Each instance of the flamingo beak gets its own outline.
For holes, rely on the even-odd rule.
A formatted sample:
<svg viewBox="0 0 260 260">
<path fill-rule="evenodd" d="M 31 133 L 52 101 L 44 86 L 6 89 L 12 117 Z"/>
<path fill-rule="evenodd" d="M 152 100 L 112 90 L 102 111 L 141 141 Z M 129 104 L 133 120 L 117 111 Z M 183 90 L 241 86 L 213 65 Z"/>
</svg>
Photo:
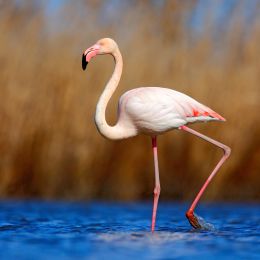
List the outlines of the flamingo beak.
<svg viewBox="0 0 260 260">
<path fill-rule="evenodd" d="M 86 61 L 86 56 L 83 52 L 82 59 L 82 69 L 85 70 L 88 64 L 88 61 Z"/>
<path fill-rule="evenodd" d="M 88 62 L 86 60 L 86 56 L 83 52 L 82 59 L 82 69 L 85 70 L 88 64 Z"/>
<path fill-rule="evenodd" d="M 82 57 L 82 69 L 85 70 L 87 66 L 89 61 L 98 54 L 100 47 L 98 44 L 96 44 L 86 50 L 83 54 Z"/>
</svg>

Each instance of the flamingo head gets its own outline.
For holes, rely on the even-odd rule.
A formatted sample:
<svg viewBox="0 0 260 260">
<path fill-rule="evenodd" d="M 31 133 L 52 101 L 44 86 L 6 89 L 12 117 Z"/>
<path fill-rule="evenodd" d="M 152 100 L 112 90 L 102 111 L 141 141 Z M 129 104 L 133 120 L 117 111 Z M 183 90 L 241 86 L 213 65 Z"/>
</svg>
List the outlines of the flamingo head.
<svg viewBox="0 0 260 260">
<path fill-rule="evenodd" d="M 94 57 L 97 55 L 108 54 L 113 54 L 118 47 L 116 43 L 113 39 L 109 38 L 103 38 L 98 41 L 95 44 L 84 51 L 82 57 L 82 66 L 83 70 L 85 70 L 89 61 Z"/>
</svg>

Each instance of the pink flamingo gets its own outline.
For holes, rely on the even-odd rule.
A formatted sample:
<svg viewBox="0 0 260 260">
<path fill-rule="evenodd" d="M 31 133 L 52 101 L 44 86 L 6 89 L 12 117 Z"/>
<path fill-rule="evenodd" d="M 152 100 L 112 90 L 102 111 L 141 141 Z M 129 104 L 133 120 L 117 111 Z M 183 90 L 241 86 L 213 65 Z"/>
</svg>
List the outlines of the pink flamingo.
<svg viewBox="0 0 260 260">
<path fill-rule="evenodd" d="M 151 231 L 154 232 L 158 202 L 161 188 L 160 187 L 157 147 L 157 135 L 173 129 L 177 129 L 185 131 L 195 135 L 215 145 L 223 150 L 224 154 L 200 190 L 188 211 L 185 213 L 191 225 L 195 228 L 203 228 L 203 225 L 198 217 L 194 214 L 194 210 L 206 188 L 221 166 L 230 155 L 231 149 L 227 146 L 200 133 L 186 126 L 187 124 L 196 122 L 219 121 L 225 121 L 224 118 L 206 106 L 198 102 L 192 98 L 182 93 L 167 88 L 155 87 L 143 87 L 130 90 L 123 94 L 119 100 L 118 113 L 118 119 L 116 125 L 112 126 L 108 125 L 105 118 L 105 111 L 108 103 L 119 83 L 123 66 L 123 62 L 121 54 L 115 41 L 109 38 L 103 38 L 84 52 L 82 58 L 82 67 L 84 71 L 88 63 L 95 55 L 110 54 L 114 57 L 115 63 L 115 68 L 113 73 L 97 103 L 95 121 L 97 128 L 101 135 L 109 139 L 116 140 L 123 139 L 135 136 L 139 134 L 145 134 L 151 136 L 154 159 L 155 177 L 154 200 L 153 207 Z"/>
</svg>

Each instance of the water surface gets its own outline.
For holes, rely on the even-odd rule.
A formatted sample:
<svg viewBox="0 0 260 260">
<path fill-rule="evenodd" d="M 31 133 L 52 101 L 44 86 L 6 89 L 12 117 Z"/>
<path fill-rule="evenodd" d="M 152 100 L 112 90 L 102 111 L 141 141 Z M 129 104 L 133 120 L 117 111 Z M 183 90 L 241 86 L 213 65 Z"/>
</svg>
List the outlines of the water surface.
<svg viewBox="0 0 260 260">
<path fill-rule="evenodd" d="M 46 202 L 38 201 L 1 201 L 0 206 L 0 259 L 135 259 L 190 259 L 196 257 L 203 259 L 260 259 L 260 205 L 254 204 L 202 204 L 196 212 L 213 225 L 215 229 L 198 231 L 191 228 L 185 217 L 185 212 L 189 205 L 180 203 L 159 203 L 156 232 L 151 235 L 150 228 L 151 203 L 103 203 L 97 202 L 85 203 Z"/>
</svg>

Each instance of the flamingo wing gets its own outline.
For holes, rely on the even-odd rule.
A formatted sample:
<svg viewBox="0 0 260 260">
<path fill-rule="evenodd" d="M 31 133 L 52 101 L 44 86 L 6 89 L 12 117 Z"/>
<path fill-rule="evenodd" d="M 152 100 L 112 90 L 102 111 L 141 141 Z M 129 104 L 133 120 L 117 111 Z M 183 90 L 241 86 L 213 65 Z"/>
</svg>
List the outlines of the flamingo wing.
<svg viewBox="0 0 260 260">
<path fill-rule="evenodd" d="M 201 121 L 208 121 L 217 120 L 224 121 L 225 119 L 215 112 L 192 98 L 180 92 L 165 88 L 155 87 L 145 87 L 131 90 L 125 93 L 121 98 L 119 103 L 120 111 L 119 118 L 123 119 L 125 115 L 140 131 L 151 133 L 158 133 L 167 131 L 181 126 L 190 123 Z"/>
</svg>

